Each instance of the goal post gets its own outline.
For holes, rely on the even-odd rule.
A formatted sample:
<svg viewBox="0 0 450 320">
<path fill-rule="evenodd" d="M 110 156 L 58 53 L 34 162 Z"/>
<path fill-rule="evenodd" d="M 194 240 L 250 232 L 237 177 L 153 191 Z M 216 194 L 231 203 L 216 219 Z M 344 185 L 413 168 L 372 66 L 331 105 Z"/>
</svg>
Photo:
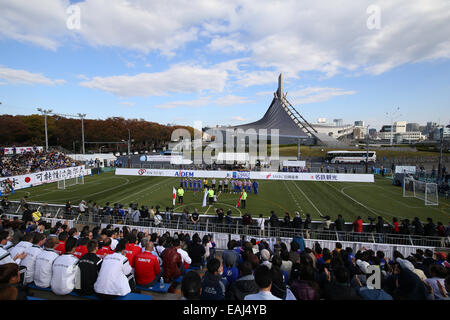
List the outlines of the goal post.
<svg viewBox="0 0 450 320">
<path fill-rule="evenodd" d="M 57 183 L 58 184 L 57 187 L 59 189 L 65 189 L 71 186 L 79 184 L 84 184 L 84 176 L 77 176 L 73 178 L 59 180 Z"/>
<path fill-rule="evenodd" d="M 416 198 L 424 201 L 425 206 L 433 205 L 437 206 L 439 204 L 438 199 L 438 188 L 436 183 L 429 183 L 412 179 L 404 179 L 403 184 L 403 197 L 407 197 Z"/>
</svg>

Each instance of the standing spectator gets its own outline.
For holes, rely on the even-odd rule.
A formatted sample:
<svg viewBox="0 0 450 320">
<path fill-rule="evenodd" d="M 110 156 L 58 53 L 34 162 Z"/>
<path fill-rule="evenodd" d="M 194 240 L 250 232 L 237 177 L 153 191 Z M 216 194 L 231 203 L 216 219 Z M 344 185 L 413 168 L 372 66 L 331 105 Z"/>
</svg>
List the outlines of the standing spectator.
<svg viewBox="0 0 450 320">
<path fill-rule="evenodd" d="M 342 215 L 340 214 L 339 213 L 337 220 L 335 220 L 335 226 L 338 236 L 338 240 L 341 241 L 342 239 L 342 235 L 345 229 L 345 222 Z"/>
<path fill-rule="evenodd" d="M 291 224 L 290 216 L 289 212 L 285 212 L 285 215 L 283 220 L 284 224 L 285 229 L 286 228 L 290 228 Z"/>
<path fill-rule="evenodd" d="M 27 204 L 22 207 L 23 209 L 23 213 L 21 221 L 22 220 L 26 225 L 27 223 L 28 222 L 33 222 L 32 212 L 29 208 L 28 204 Z"/>
<path fill-rule="evenodd" d="M 398 220 L 395 216 L 393 219 L 393 231 L 395 234 L 399 234 L 399 225 Z"/>
<path fill-rule="evenodd" d="M 428 223 L 424 226 L 424 235 L 427 236 L 435 236 L 436 234 L 436 226 L 433 222 L 432 218 L 428 217 L 427 220 Z"/>
<path fill-rule="evenodd" d="M 199 223 L 200 219 L 199 214 L 197 209 L 195 207 L 194 211 L 191 216 L 191 221 L 194 225 L 194 229 L 197 230 L 199 230 Z"/>
<path fill-rule="evenodd" d="M 292 222 L 293 226 L 293 228 L 297 229 L 301 229 L 302 228 L 302 224 L 303 222 L 301 216 L 300 218 L 300 214 L 297 210 L 295 213 L 295 217 L 294 217 Z"/>
<path fill-rule="evenodd" d="M 418 217 L 415 217 L 413 222 L 412 224 L 414 228 L 415 235 L 423 235 L 424 233 L 424 228 Z"/>
<path fill-rule="evenodd" d="M 363 231 L 363 222 L 360 216 L 358 216 L 356 220 L 353 223 L 353 230 L 355 234 L 355 241 L 359 241 L 360 239 L 360 235 Z"/>
<path fill-rule="evenodd" d="M 260 237 L 264 237 L 265 221 L 264 217 L 263 219 L 263 214 L 260 214 L 258 218 L 256 220 L 259 231 L 259 235 Z"/>
<path fill-rule="evenodd" d="M 97 256 L 98 246 L 97 240 L 89 240 L 87 244 L 87 248 L 88 252 L 81 258 L 78 265 L 80 270 L 80 283 L 81 289 L 77 292 L 81 295 L 88 296 L 94 294 L 94 285 L 97 280 L 99 271 L 101 267 L 102 259 Z"/>
<path fill-rule="evenodd" d="M 308 240 L 310 237 L 310 225 L 312 221 L 311 220 L 310 214 L 308 213 L 307 215 L 306 213 L 306 217 L 304 222 L 305 236 Z"/>
</svg>

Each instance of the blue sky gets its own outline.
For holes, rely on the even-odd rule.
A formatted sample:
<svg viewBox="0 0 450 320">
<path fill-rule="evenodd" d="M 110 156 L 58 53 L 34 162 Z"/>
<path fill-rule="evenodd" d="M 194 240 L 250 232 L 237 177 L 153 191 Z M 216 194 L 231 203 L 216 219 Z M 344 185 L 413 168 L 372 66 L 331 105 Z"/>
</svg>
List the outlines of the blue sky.
<svg viewBox="0 0 450 320">
<path fill-rule="evenodd" d="M 308 1 L 198 1 L 176 0 L 165 2 L 134 0 L 92 0 L 78 1 L 58 0 L 3 0 L 0 6 L 0 114 L 37 114 L 36 107 L 50 108 L 61 114 L 86 113 L 88 118 L 103 118 L 115 116 L 144 119 L 164 124 L 171 123 L 192 125 L 198 120 L 209 126 L 245 123 L 259 119 L 269 106 L 277 86 L 277 75 L 282 72 L 285 79 L 284 90 L 288 92 L 288 100 L 312 123 L 320 117 L 329 119 L 342 118 L 347 124 L 359 119 L 378 129 L 391 121 L 385 114 L 400 106 L 400 115 L 397 119 L 424 124 L 428 121 L 450 124 L 450 3 L 446 0 L 408 1 Z M 67 24 L 74 11 L 67 11 L 74 3 L 79 10 L 80 29 L 68 29 Z"/>
</svg>

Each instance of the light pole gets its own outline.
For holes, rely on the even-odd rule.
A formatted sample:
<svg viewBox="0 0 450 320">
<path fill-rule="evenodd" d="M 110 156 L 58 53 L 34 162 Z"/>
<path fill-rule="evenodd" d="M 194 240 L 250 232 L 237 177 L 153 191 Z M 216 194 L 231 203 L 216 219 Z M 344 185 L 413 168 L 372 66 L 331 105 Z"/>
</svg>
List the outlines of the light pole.
<svg viewBox="0 0 450 320">
<path fill-rule="evenodd" d="M 393 144 L 393 132 L 394 122 L 394 118 L 397 117 L 401 116 L 401 114 L 398 114 L 397 116 L 396 111 L 397 113 L 400 109 L 398 106 L 397 108 L 394 112 L 390 114 L 391 120 L 391 129 L 390 142 L 390 146 L 394 145 Z M 386 113 L 387 116 L 389 116 L 389 113 Z"/>
<path fill-rule="evenodd" d="M 87 115 L 85 114 L 78 113 L 78 115 L 81 119 L 82 125 L 82 153 L 85 154 L 85 150 L 84 133 L 84 117 Z"/>
<path fill-rule="evenodd" d="M 47 116 L 52 113 L 53 110 L 49 109 L 44 109 L 38 108 L 36 109 L 44 115 L 45 125 L 45 131 L 46 149 L 46 153 L 48 150 L 48 140 L 47 123 Z"/>
<path fill-rule="evenodd" d="M 442 159 L 443 141 L 443 133 L 444 129 L 442 127 L 440 130 L 440 154 L 438 168 L 438 173 L 437 177 L 438 181 L 436 182 L 439 182 L 441 180 L 442 172 L 441 168 L 442 164 Z"/>
<path fill-rule="evenodd" d="M 369 147 L 369 125 L 367 125 L 366 140 L 366 173 L 368 173 L 368 163 Z"/>
</svg>

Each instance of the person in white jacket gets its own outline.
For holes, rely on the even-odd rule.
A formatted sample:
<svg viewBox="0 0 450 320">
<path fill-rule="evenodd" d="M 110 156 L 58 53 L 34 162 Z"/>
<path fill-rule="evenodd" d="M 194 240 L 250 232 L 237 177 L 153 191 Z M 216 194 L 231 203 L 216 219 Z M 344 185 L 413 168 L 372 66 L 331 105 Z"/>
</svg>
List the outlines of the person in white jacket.
<svg viewBox="0 0 450 320">
<path fill-rule="evenodd" d="M 1 231 L 0 232 L 0 265 L 6 264 L 9 263 L 15 263 L 19 265 L 20 265 L 22 259 L 26 256 L 24 252 L 21 253 L 14 256 L 13 257 L 7 249 L 7 244 L 10 237 L 9 232 L 5 230 Z"/>
<path fill-rule="evenodd" d="M 94 290 L 100 299 L 113 299 L 119 296 L 124 296 L 131 292 L 129 281 L 133 277 L 132 273 L 132 269 L 126 256 L 125 255 L 125 250 L 128 239 L 121 239 L 117 245 L 115 251 L 115 253 L 107 255 L 103 260 L 101 268 L 94 286 Z"/>
<path fill-rule="evenodd" d="M 39 233 L 35 233 L 32 242 L 32 246 L 25 250 L 26 257 L 22 260 L 20 266 L 26 267 L 26 270 L 24 278 L 24 284 L 28 284 L 34 281 L 34 272 L 36 259 L 43 249 L 42 250 L 42 245 L 45 243 L 46 239 L 44 234 Z"/>
<path fill-rule="evenodd" d="M 44 246 L 44 250 L 37 256 L 35 265 L 34 270 L 34 281 L 35 285 L 42 288 L 46 288 L 50 287 L 51 283 L 52 275 L 52 269 L 53 263 L 60 255 L 54 250 L 59 244 L 59 240 L 56 238 L 51 238 L 46 241 Z"/>
<path fill-rule="evenodd" d="M 52 292 L 58 295 L 65 295 L 70 293 L 75 289 L 80 289 L 80 270 L 78 266 L 79 260 L 73 253 L 75 252 L 77 239 L 71 237 L 66 241 L 65 248 L 65 253 L 55 259 L 53 263 L 52 268 L 51 288 Z"/>
<path fill-rule="evenodd" d="M 30 232 L 24 236 L 23 240 L 16 244 L 16 245 L 9 249 L 9 253 L 11 254 L 11 257 L 15 257 L 17 255 L 24 253 L 28 248 L 32 246 L 32 241 L 34 234 L 34 232 Z"/>
</svg>

